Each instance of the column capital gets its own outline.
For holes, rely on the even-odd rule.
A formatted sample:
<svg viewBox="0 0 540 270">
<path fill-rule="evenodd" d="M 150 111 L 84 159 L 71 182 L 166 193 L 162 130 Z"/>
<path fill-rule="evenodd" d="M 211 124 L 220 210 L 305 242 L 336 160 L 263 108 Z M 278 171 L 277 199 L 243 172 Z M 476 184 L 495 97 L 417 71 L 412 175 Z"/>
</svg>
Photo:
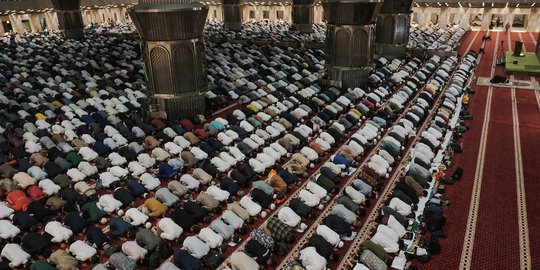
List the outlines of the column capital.
<svg viewBox="0 0 540 270">
<path fill-rule="evenodd" d="M 393 0 L 389 1 L 384 1 L 383 5 L 381 8 L 380 13 L 412 13 L 412 10 L 413 0 Z"/>
<path fill-rule="evenodd" d="M 170 41 L 192 39 L 202 36 L 202 32 L 205 24 L 208 11 L 208 7 L 198 2 L 190 3 L 160 4 L 162 3 L 153 4 L 143 3 L 141 3 L 128 9 L 128 11 L 142 39 L 148 41 Z"/>
<path fill-rule="evenodd" d="M 243 0 L 222 0 L 223 5 L 242 5 L 244 4 Z"/>
<path fill-rule="evenodd" d="M 141 0 L 139 4 L 131 7 L 128 11 L 142 40 L 141 48 L 145 65 L 145 71 L 148 88 L 150 92 L 149 99 L 149 114 L 156 114 L 172 119 L 177 119 L 205 112 L 205 95 L 208 89 L 207 72 L 203 31 L 208 11 L 208 7 L 198 2 L 187 3 L 182 0 Z"/>
<path fill-rule="evenodd" d="M 366 25 L 375 23 L 383 3 L 382 0 L 362 1 L 355 1 L 345 0 L 343 1 L 331 1 L 323 2 L 323 6 L 327 17 L 328 24 L 343 25 Z"/>
</svg>

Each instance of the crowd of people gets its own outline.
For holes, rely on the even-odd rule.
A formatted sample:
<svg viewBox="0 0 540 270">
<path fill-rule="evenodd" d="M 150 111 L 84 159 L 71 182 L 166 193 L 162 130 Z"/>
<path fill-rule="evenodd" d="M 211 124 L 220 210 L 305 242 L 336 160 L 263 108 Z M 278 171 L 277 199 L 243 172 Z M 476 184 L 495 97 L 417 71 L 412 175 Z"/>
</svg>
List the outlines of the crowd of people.
<svg viewBox="0 0 540 270">
<path fill-rule="evenodd" d="M 410 31 L 408 48 L 425 49 L 450 52 L 455 51 L 460 44 L 463 37 L 467 32 L 467 28 L 461 27 L 457 25 L 448 25 L 444 27 L 434 26 L 425 26 L 423 27 L 412 24 Z"/>
<path fill-rule="evenodd" d="M 227 43 L 207 43 L 208 75 L 210 86 L 207 96 L 210 109 L 207 114 L 178 121 L 143 117 L 146 105 L 146 90 L 138 41 L 131 37 L 91 35 L 83 41 L 65 40 L 55 34 L 27 34 L 0 37 L 0 78 L 2 82 L 0 118 L 0 270 L 27 267 L 34 269 L 214 269 L 221 265 L 248 270 L 273 266 L 288 255 L 298 255 L 288 269 L 325 269 L 338 260 L 340 250 L 351 245 L 358 233 L 362 218 L 392 172 L 440 93 L 444 92 L 443 107 L 415 147 L 414 164 L 383 212 L 381 234 L 373 235 L 370 253 L 382 249 L 392 254 L 411 214 L 419 197 L 427 197 L 428 167 L 447 128 L 446 124 L 464 88 L 462 75 L 453 77 L 451 87 L 444 88 L 454 68 L 465 71 L 475 64 L 470 56 L 459 65 L 456 57 L 443 60 L 436 56 L 429 59 L 379 60 L 366 88 L 342 89 L 320 85 L 315 74 L 323 69 L 325 56 L 322 50 L 249 46 Z M 282 24 L 251 22 L 243 37 L 281 39 L 295 36 Z M 130 25 L 98 27 L 104 32 L 129 33 Z M 360 255 L 360 262 L 375 270 L 374 258 L 365 249 Z M 238 105 L 212 118 L 212 112 L 230 103 Z M 300 238 L 307 242 L 297 253 L 292 249 Z M 217 33 L 218 24 L 208 24 L 206 33 Z M 320 225 L 314 221 L 324 216 Z"/>
<path fill-rule="evenodd" d="M 306 43 L 324 43 L 326 38 L 326 24 L 313 24 L 313 33 L 301 33 L 297 31 L 291 30 L 291 24 L 280 20 L 276 21 L 262 20 L 263 21 L 250 20 L 243 23 L 242 31 L 238 32 L 232 31 L 227 31 L 223 29 L 223 22 L 219 21 L 208 21 L 205 27 L 205 36 L 218 39 L 224 38 L 229 39 L 260 40 L 267 40 L 276 42 L 287 41 L 294 41 Z"/>
</svg>

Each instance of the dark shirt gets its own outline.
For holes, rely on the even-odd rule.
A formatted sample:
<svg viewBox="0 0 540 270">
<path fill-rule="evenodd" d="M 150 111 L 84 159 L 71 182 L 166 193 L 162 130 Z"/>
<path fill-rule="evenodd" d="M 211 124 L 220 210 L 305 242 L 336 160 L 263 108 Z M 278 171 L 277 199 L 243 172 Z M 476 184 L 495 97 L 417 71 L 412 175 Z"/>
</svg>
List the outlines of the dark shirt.
<svg viewBox="0 0 540 270">
<path fill-rule="evenodd" d="M 111 241 L 110 240 L 103 232 L 100 228 L 93 226 L 91 226 L 86 229 L 86 233 L 88 241 L 93 244 L 94 244 L 98 247 L 102 247 L 102 246 L 107 243 Z"/>
<path fill-rule="evenodd" d="M 184 208 L 186 212 L 193 216 L 197 221 L 202 221 L 204 217 L 208 215 L 209 211 L 201 205 L 197 203 L 192 201 L 189 201 L 184 204 Z"/>
<path fill-rule="evenodd" d="M 135 199 L 135 198 L 131 193 L 130 191 L 124 188 L 119 188 L 114 191 L 113 197 L 122 203 L 123 206 L 126 206 L 132 203 Z"/>
<path fill-rule="evenodd" d="M 268 249 L 262 245 L 257 241 L 253 239 L 250 239 L 246 244 L 244 248 L 245 253 L 251 257 L 255 257 L 258 264 L 263 264 L 267 261 L 271 254 L 270 253 Z"/>
<path fill-rule="evenodd" d="M 336 215 L 332 214 L 331 214 L 324 219 L 324 224 L 337 233 L 341 235 L 348 236 L 351 232 L 350 225 L 342 218 Z"/>
<path fill-rule="evenodd" d="M 117 217 L 116 218 L 112 218 L 109 223 L 110 232 L 110 236 L 113 237 L 117 237 L 124 236 L 132 229 L 132 225 L 121 218 Z"/>
<path fill-rule="evenodd" d="M 20 212 L 15 212 L 12 221 L 13 219 L 13 224 L 17 226 L 21 231 L 30 231 L 31 227 L 37 224 L 38 221 L 34 218 L 27 213 L 29 212 L 18 211 Z"/>
<path fill-rule="evenodd" d="M 290 201 L 289 206 L 295 213 L 304 218 L 307 217 L 312 210 L 311 208 L 298 198 L 295 198 Z"/>
<path fill-rule="evenodd" d="M 43 236 L 39 234 L 34 232 L 29 232 L 22 240 L 22 248 L 28 253 L 32 255 L 48 255 L 49 252 L 50 254 L 51 248 L 50 246 L 51 244 L 50 240 Z"/>
<path fill-rule="evenodd" d="M 68 212 L 64 217 L 64 221 L 65 225 L 69 226 L 70 229 L 75 233 L 79 233 L 83 231 L 84 229 L 88 224 L 86 220 L 82 218 L 78 212 L 72 211 L 73 212 Z"/>
<path fill-rule="evenodd" d="M 273 200 L 271 196 L 266 193 L 262 190 L 257 188 L 254 188 L 251 193 L 251 194 L 253 201 L 257 203 L 264 209 L 268 208 L 270 204 L 271 204 Z"/>
<path fill-rule="evenodd" d="M 333 246 L 320 235 L 317 235 L 317 234 L 312 236 L 306 245 L 306 246 L 315 247 L 316 251 L 322 256 L 326 258 L 328 258 L 333 252 Z"/>
<path fill-rule="evenodd" d="M 182 227 L 184 231 L 186 231 L 190 230 L 192 226 L 196 224 L 197 222 L 194 216 L 190 215 L 186 210 L 182 209 L 176 209 L 175 211 L 171 213 L 170 218 L 177 224 L 181 227 Z"/>
<path fill-rule="evenodd" d="M 187 250 L 178 249 L 174 251 L 173 257 L 174 261 L 175 265 L 176 265 L 182 269 L 189 270 L 196 270 L 200 269 L 201 265 L 201 260 L 191 255 Z"/>
</svg>

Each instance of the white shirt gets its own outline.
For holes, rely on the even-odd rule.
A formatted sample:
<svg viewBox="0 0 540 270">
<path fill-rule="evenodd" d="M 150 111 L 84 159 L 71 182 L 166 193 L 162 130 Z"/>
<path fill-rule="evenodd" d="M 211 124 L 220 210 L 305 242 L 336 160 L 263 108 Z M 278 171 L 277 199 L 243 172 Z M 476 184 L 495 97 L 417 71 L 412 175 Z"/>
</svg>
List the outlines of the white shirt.
<svg viewBox="0 0 540 270">
<path fill-rule="evenodd" d="M 78 152 L 81 157 L 87 161 L 91 161 L 95 159 L 99 156 L 95 151 L 88 147 L 84 146 L 85 147 L 81 147 Z M 84 138 L 84 135 L 83 136 Z"/>
<path fill-rule="evenodd" d="M 394 230 L 393 230 L 389 227 L 383 224 L 379 224 L 377 228 L 377 232 L 385 235 L 389 238 L 394 242 L 398 242 L 399 241 L 399 237 Z"/>
<path fill-rule="evenodd" d="M 224 145 L 228 145 L 234 140 L 224 132 L 221 132 L 217 134 L 217 136 L 218 140 Z"/>
<path fill-rule="evenodd" d="M 209 186 L 206 192 L 209 195 L 215 199 L 221 202 L 225 201 L 229 198 L 230 194 L 228 191 L 223 190 L 216 186 L 212 186 L 214 185 L 210 186 Z"/>
<path fill-rule="evenodd" d="M 128 170 L 123 168 L 119 166 L 113 166 L 115 167 L 110 167 L 108 170 L 110 173 L 116 177 L 123 177 L 127 176 L 129 172 Z"/>
<path fill-rule="evenodd" d="M 43 179 L 45 180 L 41 180 L 38 184 L 39 186 L 45 194 L 50 195 L 48 196 L 58 193 L 61 189 L 61 187 L 53 182 L 52 180 L 48 179 Z"/>
<path fill-rule="evenodd" d="M 155 165 L 155 159 L 151 157 L 151 156 L 146 153 L 143 153 L 138 155 L 137 159 L 141 165 L 145 167 L 146 168 L 150 168 Z"/>
<path fill-rule="evenodd" d="M 364 203 L 366 199 L 364 195 L 353 187 L 351 186 L 347 186 L 345 189 L 345 193 L 350 197 L 352 201 L 358 204 L 362 204 Z"/>
<path fill-rule="evenodd" d="M 183 149 L 188 147 L 192 144 L 189 141 L 182 136 L 176 136 L 173 141 Z"/>
<path fill-rule="evenodd" d="M 303 147 L 300 152 L 300 153 L 311 161 L 313 161 L 319 158 L 319 157 L 316 151 L 309 147 Z"/>
<path fill-rule="evenodd" d="M 383 248 L 386 252 L 390 253 L 394 253 L 398 251 L 399 251 L 399 246 L 397 242 L 392 241 L 392 239 L 382 233 L 378 232 L 370 239 L 376 244 L 377 244 Z"/>
<path fill-rule="evenodd" d="M 248 212 L 251 216 L 255 216 L 259 214 L 259 213 L 262 209 L 262 207 L 258 204 L 253 201 L 252 198 L 246 195 L 240 200 L 240 205 L 248 211 Z"/>
<path fill-rule="evenodd" d="M 73 235 L 73 232 L 69 229 L 63 226 L 60 222 L 56 221 L 52 221 L 48 223 L 47 223 L 44 229 L 47 233 L 54 237 L 51 241 L 51 242 L 56 243 L 58 243 L 66 241 Z"/>
<path fill-rule="evenodd" d="M 198 237 L 202 240 L 212 249 L 219 247 L 223 242 L 223 237 L 215 232 L 211 229 L 208 227 L 206 227 L 200 230 Z"/>
<path fill-rule="evenodd" d="M 181 153 L 183 149 L 175 143 L 173 142 L 168 142 L 164 144 L 164 149 L 170 153 L 170 154 L 175 155 L 179 155 Z"/>
<path fill-rule="evenodd" d="M 249 160 L 249 164 L 253 169 L 256 173 L 263 173 L 266 168 L 267 168 L 265 164 L 259 160 L 257 159 L 252 158 L 250 159 Z"/>
<path fill-rule="evenodd" d="M 220 158 L 225 162 L 232 166 L 236 165 L 237 164 L 237 160 L 227 152 L 221 152 L 219 155 Z"/>
<path fill-rule="evenodd" d="M 290 207 L 286 206 L 287 207 L 282 207 L 278 212 L 278 216 L 279 220 L 291 227 L 295 227 L 300 223 L 301 219 L 301 217 L 293 211 Z"/>
<path fill-rule="evenodd" d="M 289 152 L 286 149 L 277 142 L 273 142 L 275 143 L 271 143 L 270 146 L 271 148 L 280 154 L 280 156 L 283 156 L 287 154 Z"/>
<path fill-rule="evenodd" d="M 132 176 L 138 176 L 146 172 L 146 168 L 142 166 L 139 162 L 135 161 L 131 161 L 128 165 L 129 170 L 132 172 Z"/>
<path fill-rule="evenodd" d="M 190 151 L 194 155 L 196 159 L 201 160 L 208 158 L 208 154 L 200 149 L 199 147 L 192 147 Z"/>
<path fill-rule="evenodd" d="M 80 240 L 76 241 L 70 245 L 69 250 L 72 254 L 74 254 L 76 259 L 80 261 L 86 261 L 92 257 L 97 254 L 97 250 L 89 245 L 87 243 Z"/>
<path fill-rule="evenodd" d="M 207 255 L 210 250 L 210 247 L 198 238 L 194 236 L 190 236 L 185 239 L 183 243 L 183 247 L 186 247 L 190 254 L 195 257 L 200 259 L 201 258 Z"/>
<path fill-rule="evenodd" d="M 231 147 L 230 146 L 229 151 L 233 156 L 236 160 L 236 161 L 240 162 L 244 160 L 247 157 L 236 147 Z"/>
<path fill-rule="evenodd" d="M 404 216 L 408 216 L 411 212 L 412 211 L 412 207 L 396 197 L 392 198 L 392 199 L 389 204 L 389 207 L 393 209 L 399 213 Z"/>
<path fill-rule="evenodd" d="M 221 218 L 229 225 L 235 229 L 238 229 L 242 227 L 244 223 L 244 221 L 238 216 L 233 212 L 229 210 L 225 210 L 222 215 Z"/>
<path fill-rule="evenodd" d="M 388 220 L 388 224 L 387 226 L 389 227 L 396 232 L 396 233 L 400 238 L 404 236 L 406 232 L 404 226 L 397 221 L 394 216 L 390 215 L 390 216 Z"/>
<path fill-rule="evenodd" d="M 307 247 L 300 251 L 300 255 L 299 259 L 304 267 L 308 270 L 325 270 L 326 268 L 327 260 L 319 254 L 317 252 L 315 248 L 316 247 Z"/>
<path fill-rule="evenodd" d="M 136 261 L 138 261 L 144 258 L 148 252 L 147 250 L 139 246 L 136 242 L 137 241 L 127 241 L 123 243 L 121 248 L 123 253 L 127 255 L 127 257 L 128 257 Z"/>
<path fill-rule="evenodd" d="M 237 133 L 233 130 L 228 130 L 224 132 L 226 133 L 225 134 L 234 140 L 238 139 L 239 137 L 238 133 Z"/>
<path fill-rule="evenodd" d="M 162 232 L 160 235 L 161 238 L 166 239 L 171 241 L 176 239 L 183 233 L 183 229 L 172 220 L 172 219 L 166 217 L 161 219 L 158 222 L 158 226 Z"/>
<path fill-rule="evenodd" d="M 9 217 L 10 215 L 14 213 L 14 210 L 8 206 L 4 203 L 0 203 L 0 217 L 1 219 Z"/>
<path fill-rule="evenodd" d="M 109 154 L 108 158 L 113 166 L 122 165 L 126 163 L 127 162 L 126 158 L 120 155 L 116 152 L 112 152 L 114 153 Z"/>
<path fill-rule="evenodd" d="M 231 166 L 232 165 L 226 162 L 222 159 L 220 157 L 216 156 L 211 159 L 211 163 L 215 166 L 218 171 L 223 172 L 224 172 L 230 169 Z"/>
<path fill-rule="evenodd" d="M 199 181 L 195 179 L 192 175 L 188 174 L 185 174 L 181 176 L 180 181 L 182 183 L 189 189 L 195 189 L 199 187 L 200 183 Z"/>
<path fill-rule="evenodd" d="M 72 182 L 78 182 L 83 180 L 87 177 L 86 174 L 82 173 L 81 171 L 76 168 L 70 168 L 66 173 L 71 179 Z"/>
<path fill-rule="evenodd" d="M 83 173 L 87 176 L 90 176 L 98 173 L 98 170 L 96 166 L 94 166 L 88 162 L 87 161 L 84 161 L 80 162 L 77 168 Z"/>
<path fill-rule="evenodd" d="M 16 244 L 9 243 L 4 246 L 4 247 L 1 252 L 1 256 L 9 260 L 10 261 L 9 266 L 12 267 L 17 267 L 24 264 L 30 259 L 31 255 L 26 252 L 22 249 L 20 245 Z"/>
<path fill-rule="evenodd" d="M 120 180 L 120 179 L 109 172 L 103 172 L 105 173 L 101 173 L 99 177 L 102 182 L 102 185 L 107 188 L 113 183 Z"/>
<path fill-rule="evenodd" d="M 153 190 L 160 186 L 161 182 L 159 180 L 148 173 L 144 173 L 140 178 L 141 182 L 145 187 L 148 190 Z"/>
<path fill-rule="evenodd" d="M 0 238 L 4 239 L 8 239 L 12 238 L 16 236 L 21 232 L 19 228 L 11 223 L 10 221 L 6 220 L 0 220 L 0 228 L 2 228 L 0 231 Z"/>
<path fill-rule="evenodd" d="M 110 214 L 110 213 L 114 212 L 120 208 L 121 206 L 122 208 L 122 203 L 114 198 L 112 194 L 107 194 L 99 196 L 99 199 L 96 205 L 100 209 Z"/>
<path fill-rule="evenodd" d="M 299 193 L 298 195 L 301 200 L 307 205 L 311 207 L 315 207 L 316 206 L 320 203 L 320 199 L 315 195 L 309 191 L 305 189 L 302 189 Z"/>
<path fill-rule="evenodd" d="M 169 153 L 163 149 L 159 147 L 156 147 L 156 148 L 152 150 L 152 157 L 153 157 L 159 161 L 164 161 L 170 158 L 171 157 Z"/>
<path fill-rule="evenodd" d="M 136 208 L 130 208 L 125 212 L 125 216 L 127 216 L 131 221 L 131 225 L 136 226 L 138 226 L 145 223 L 148 219 L 149 217 Z"/>
<path fill-rule="evenodd" d="M 340 242 L 340 238 L 339 234 L 338 234 L 327 226 L 323 224 L 320 225 L 319 224 L 316 230 L 316 233 L 321 236 L 328 242 L 334 246 L 337 246 L 339 243 Z"/>
<path fill-rule="evenodd" d="M 306 186 L 306 189 L 321 199 L 326 197 L 327 195 L 327 193 L 326 189 L 325 189 L 316 183 L 310 180 Z"/>
</svg>

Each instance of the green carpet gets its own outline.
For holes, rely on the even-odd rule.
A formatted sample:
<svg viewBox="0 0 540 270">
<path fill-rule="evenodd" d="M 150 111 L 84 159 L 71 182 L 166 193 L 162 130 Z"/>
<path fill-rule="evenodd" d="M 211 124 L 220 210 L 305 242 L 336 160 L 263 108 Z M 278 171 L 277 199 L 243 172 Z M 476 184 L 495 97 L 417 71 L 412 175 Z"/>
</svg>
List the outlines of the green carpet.
<svg viewBox="0 0 540 270">
<path fill-rule="evenodd" d="M 513 52 L 508 51 L 506 54 L 506 62 L 505 67 L 508 74 L 519 74 L 535 76 L 540 76 L 540 62 L 535 53 L 533 52 L 525 52 L 523 57 L 519 57 L 513 56 Z M 517 61 L 517 64 L 514 64 L 514 61 Z"/>
</svg>

